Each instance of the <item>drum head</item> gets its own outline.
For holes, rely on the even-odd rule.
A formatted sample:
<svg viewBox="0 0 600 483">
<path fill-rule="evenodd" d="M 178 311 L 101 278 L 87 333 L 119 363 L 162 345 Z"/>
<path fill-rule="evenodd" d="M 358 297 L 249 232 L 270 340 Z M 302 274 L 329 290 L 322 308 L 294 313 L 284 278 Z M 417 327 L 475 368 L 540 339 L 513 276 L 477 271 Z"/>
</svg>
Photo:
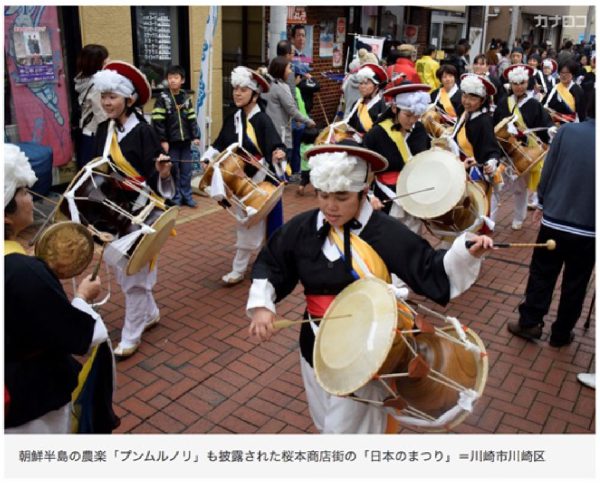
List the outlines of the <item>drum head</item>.
<svg viewBox="0 0 600 483">
<path fill-rule="evenodd" d="M 406 194 L 433 187 L 434 189 L 399 198 L 399 203 L 406 212 L 418 218 L 433 218 L 444 214 L 454 207 L 464 196 L 467 177 L 464 167 L 457 157 L 448 151 L 435 148 L 416 154 L 401 171 L 397 183 L 396 190 L 398 195 Z"/>
<path fill-rule="evenodd" d="M 80 274 L 87 268 L 92 260 L 94 252 L 94 245 L 92 236 L 82 224 L 68 221 L 63 221 L 52 225 L 42 233 L 35 246 L 35 255 L 45 261 L 59 279 L 71 278 Z"/>
<path fill-rule="evenodd" d="M 150 234 L 143 235 L 140 241 L 135 248 L 126 267 L 126 271 L 127 275 L 132 275 L 138 272 L 156 256 L 160 251 L 162 247 L 170 235 L 175 224 L 179 209 L 178 207 L 172 207 L 163 214 L 151 225 L 155 232 Z"/>
<path fill-rule="evenodd" d="M 245 226 L 251 227 L 266 217 L 271 211 L 282 197 L 284 189 L 284 184 L 282 183 L 276 186 L 266 180 L 262 182 L 258 183 L 259 188 L 269 193 L 267 198 L 262 205 L 258 209 L 257 213 L 251 216 Z"/>
<path fill-rule="evenodd" d="M 313 359 L 314 370 L 319 384 L 329 393 L 340 396 L 349 394 L 365 385 L 376 375 L 386 359 L 396 336 L 397 318 L 397 306 L 395 296 L 385 282 L 375 278 L 360 279 L 347 287 L 337 296 L 328 309 L 321 323 L 316 338 Z M 348 317 L 332 318 L 348 314 Z"/>
</svg>

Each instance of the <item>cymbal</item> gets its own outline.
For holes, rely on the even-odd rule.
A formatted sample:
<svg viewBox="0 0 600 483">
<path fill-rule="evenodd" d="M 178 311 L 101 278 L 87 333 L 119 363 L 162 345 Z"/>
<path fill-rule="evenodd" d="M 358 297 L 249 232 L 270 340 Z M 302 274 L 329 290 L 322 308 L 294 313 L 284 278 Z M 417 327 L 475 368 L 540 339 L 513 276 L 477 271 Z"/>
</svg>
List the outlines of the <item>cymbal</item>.
<svg viewBox="0 0 600 483">
<path fill-rule="evenodd" d="M 42 233 L 35 245 L 35 255 L 46 262 L 59 279 L 71 278 L 83 272 L 89 265 L 92 260 L 94 251 L 94 245 L 92 236 L 83 224 L 67 221 L 52 225 Z"/>
</svg>

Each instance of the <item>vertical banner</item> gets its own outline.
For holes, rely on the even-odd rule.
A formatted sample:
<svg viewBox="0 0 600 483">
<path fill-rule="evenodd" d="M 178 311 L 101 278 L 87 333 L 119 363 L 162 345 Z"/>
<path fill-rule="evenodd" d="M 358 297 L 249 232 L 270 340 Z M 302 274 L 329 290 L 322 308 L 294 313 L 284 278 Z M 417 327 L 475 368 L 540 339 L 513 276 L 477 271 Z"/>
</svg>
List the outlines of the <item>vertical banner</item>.
<svg viewBox="0 0 600 483">
<path fill-rule="evenodd" d="M 25 142 L 32 142 L 51 147 L 53 151 L 53 166 L 61 166 L 71 161 L 73 154 L 68 105 L 68 94 L 65 80 L 57 6 L 5 6 L 4 10 L 5 16 L 5 35 L 4 40 L 6 64 L 20 141 Z"/>
<path fill-rule="evenodd" d="M 210 113 L 207 108 L 209 97 L 211 95 L 212 87 L 211 83 L 212 77 L 211 73 L 212 69 L 213 42 L 217 24 L 218 16 L 218 6 L 209 6 L 209 13 L 206 24 L 204 41 L 202 51 L 200 71 L 197 94 L 196 110 L 201 142 L 200 146 L 202 155 L 210 143 L 208 136 L 209 130 L 206 123 L 210 124 Z"/>
</svg>

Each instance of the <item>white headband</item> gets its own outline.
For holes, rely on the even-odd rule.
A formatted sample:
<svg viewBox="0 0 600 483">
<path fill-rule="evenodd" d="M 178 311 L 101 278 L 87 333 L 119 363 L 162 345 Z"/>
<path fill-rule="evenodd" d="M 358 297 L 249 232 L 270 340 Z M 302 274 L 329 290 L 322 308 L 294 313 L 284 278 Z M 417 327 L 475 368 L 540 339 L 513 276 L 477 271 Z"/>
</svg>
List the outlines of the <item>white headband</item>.
<svg viewBox="0 0 600 483">
<path fill-rule="evenodd" d="M 314 187 L 324 192 L 331 193 L 348 191 L 353 192 L 361 192 L 366 186 L 368 167 L 367 162 L 355 156 L 349 155 L 345 152 L 333 152 L 331 153 L 323 153 L 313 156 L 309 159 L 310 173 L 310 180 Z"/>
<path fill-rule="evenodd" d="M 234 68 L 230 75 L 231 84 L 233 88 L 238 87 L 247 87 L 256 92 L 261 92 L 258 84 L 248 69 L 244 67 L 239 66 Z"/>
<path fill-rule="evenodd" d="M 509 71 L 508 76 L 508 81 L 511 83 L 519 84 L 523 82 L 528 81 L 529 77 L 529 71 L 524 67 L 520 66 L 514 68 Z"/>
<path fill-rule="evenodd" d="M 375 84 L 379 85 L 379 81 L 375 73 L 371 68 L 367 67 L 363 67 L 357 72 L 356 77 L 359 82 L 359 83 L 364 81 L 366 80 L 370 80 Z"/>
<path fill-rule="evenodd" d="M 472 94 L 484 98 L 487 96 L 486 88 L 481 79 L 474 75 L 469 75 L 462 79 L 460 85 L 460 89 L 464 92 L 468 94 Z"/>
<path fill-rule="evenodd" d="M 418 91 L 416 92 L 403 93 L 396 95 L 394 102 L 396 106 L 402 110 L 409 111 L 416 115 L 421 116 L 427 109 L 430 102 L 430 95 L 423 91 Z"/>
<path fill-rule="evenodd" d="M 133 97 L 136 91 L 134 86 L 131 80 L 115 71 L 113 70 L 106 69 L 99 71 L 93 75 L 92 80 L 95 89 L 100 92 L 112 92 L 127 98 Z"/>
<path fill-rule="evenodd" d="M 548 67 L 553 68 L 553 64 L 552 64 L 551 60 L 546 59 L 542 62 L 542 66 L 544 67 Z"/>
<path fill-rule="evenodd" d="M 12 199 L 18 189 L 25 186 L 30 187 L 38 180 L 29 163 L 27 156 L 16 145 L 7 143 L 4 147 L 4 204 L 5 208 Z"/>
</svg>

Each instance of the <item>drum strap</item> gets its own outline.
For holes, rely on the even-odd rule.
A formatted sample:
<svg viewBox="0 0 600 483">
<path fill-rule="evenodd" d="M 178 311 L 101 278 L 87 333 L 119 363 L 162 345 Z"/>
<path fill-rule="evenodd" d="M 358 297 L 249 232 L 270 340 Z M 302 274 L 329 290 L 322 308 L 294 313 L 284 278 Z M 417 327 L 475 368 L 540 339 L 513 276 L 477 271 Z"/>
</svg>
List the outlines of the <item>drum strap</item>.
<svg viewBox="0 0 600 483">
<path fill-rule="evenodd" d="M 472 145 L 468 139 L 466 133 L 466 123 L 464 115 L 461 119 L 462 125 L 459 130 L 457 136 L 457 141 L 460 148 L 465 154 L 468 157 L 474 157 L 474 150 Z"/>
<path fill-rule="evenodd" d="M 518 128 L 522 131 L 524 131 L 528 129 L 518 105 L 515 99 L 512 95 L 507 99 L 509 111 L 516 115 L 516 123 Z M 538 145 L 532 137 L 532 136 L 527 135 L 527 143 L 528 147 L 534 147 Z"/>
<path fill-rule="evenodd" d="M 19 242 L 10 240 L 5 240 L 4 245 L 4 255 L 6 256 L 11 254 L 16 253 L 24 255 L 28 255 L 27 254 L 25 250 Z"/>
<path fill-rule="evenodd" d="M 132 178 L 138 181 L 144 181 L 144 178 L 140 174 L 127 160 L 124 156 L 122 152 L 118 143 L 116 131 L 113 131 L 110 148 L 110 154 L 112 159 L 116 165 L 127 177 Z"/>
<path fill-rule="evenodd" d="M 448 93 L 442 86 L 440 89 L 440 102 L 442 105 L 447 114 L 448 114 L 456 119 L 457 115 Z"/>
<path fill-rule="evenodd" d="M 412 157 L 409 147 L 403 134 L 400 130 L 393 130 L 393 119 L 386 119 L 379 124 L 396 145 L 402 157 L 405 164 L 409 162 Z"/>
<path fill-rule="evenodd" d="M 350 242 L 352 253 L 352 268 L 359 278 L 364 278 L 370 275 L 374 276 L 389 283 L 391 282 L 391 277 L 387 267 L 379 255 L 369 244 L 353 233 L 350 233 Z M 342 238 L 336 229 L 332 228 L 329 232 L 329 237 L 333 244 L 337 247 L 341 254 L 343 254 L 344 244 Z"/>
<path fill-rule="evenodd" d="M 368 106 L 363 103 L 363 101 L 360 101 L 360 105 L 358 109 L 358 114 L 359 120 L 362 126 L 364 131 L 367 132 L 372 128 L 373 122 L 370 115 Z"/>
<path fill-rule="evenodd" d="M 554 88 L 558 93 L 563 100 L 568 106 L 572 112 L 576 112 L 575 100 L 573 95 L 570 93 L 569 89 L 559 82 Z"/>
</svg>

